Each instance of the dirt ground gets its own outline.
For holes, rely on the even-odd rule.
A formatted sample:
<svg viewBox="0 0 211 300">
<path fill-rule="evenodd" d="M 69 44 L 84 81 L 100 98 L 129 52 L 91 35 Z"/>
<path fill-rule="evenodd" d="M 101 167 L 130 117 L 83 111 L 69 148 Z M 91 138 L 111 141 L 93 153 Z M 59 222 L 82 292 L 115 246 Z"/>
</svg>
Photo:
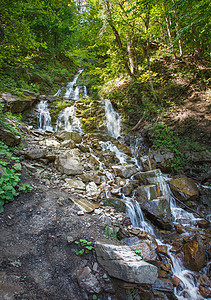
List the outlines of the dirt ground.
<svg viewBox="0 0 211 300">
<path fill-rule="evenodd" d="M 86 214 L 82 216 L 77 216 L 78 209 L 69 198 L 70 194 L 60 190 L 48 188 L 37 181 L 33 181 L 34 188 L 32 192 L 19 196 L 14 202 L 5 206 L 5 211 L 0 216 L 1 231 L 0 238 L 0 299 L 36 300 L 41 299 L 55 300 L 70 299 L 88 299 L 87 296 L 79 286 L 77 280 L 78 272 L 87 265 L 93 266 L 95 259 L 93 254 L 78 256 L 74 253 L 77 246 L 75 243 L 68 244 L 68 237 L 71 240 L 78 240 L 83 237 L 88 241 L 94 241 L 106 239 L 104 224 L 98 220 L 97 216 Z"/>
</svg>

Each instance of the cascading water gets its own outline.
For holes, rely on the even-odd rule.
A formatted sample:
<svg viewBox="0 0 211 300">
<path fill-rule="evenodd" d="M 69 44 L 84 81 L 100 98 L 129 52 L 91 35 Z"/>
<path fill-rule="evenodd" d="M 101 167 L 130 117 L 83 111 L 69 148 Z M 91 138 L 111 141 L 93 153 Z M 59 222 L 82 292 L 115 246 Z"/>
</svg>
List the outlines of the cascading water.
<svg viewBox="0 0 211 300">
<path fill-rule="evenodd" d="M 79 76 L 83 71 L 84 70 L 80 70 L 74 78 L 72 82 L 70 82 L 67 84 L 66 91 L 64 97 L 65 99 L 69 99 L 78 100 L 80 97 L 80 92 L 79 87 L 75 86 Z"/>
<path fill-rule="evenodd" d="M 64 110 L 60 111 L 57 122 L 56 127 L 56 131 L 63 129 L 67 131 L 76 131 L 80 133 L 80 134 L 83 132 L 81 127 L 81 123 L 79 119 L 75 116 L 75 109 L 74 104 L 73 106 L 65 108 Z"/>
<path fill-rule="evenodd" d="M 106 99 L 105 102 L 105 108 L 106 124 L 108 135 L 117 139 L 120 135 L 121 129 L 121 124 L 120 115 L 114 110 L 112 105 L 109 99 Z"/>
<path fill-rule="evenodd" d="M 205 299 L 200 295 L 195 277 L 195 273 L 191 271 L 186 269 L 183 265 L 181 259 L 177 256 L 169 251 L 171 246 L 167 244 L 163 244 L 161 240 L 155 235 L 153 228 L 149 223 L 145 221 L 142 211 L 138 202 L 134 198 L 125 197 L 126 209 L 126 214 L 130 219 L 134 228 L 139 228 L 155 236 L 157 241 L 158 245 L 163 245 L 167 246 L 168 250 L 168 254 L 171 259 L 172 263 L 172 270 L 173 274 L 181 281 L 178 287 L 174 287 L 174 293 L 179 300 L 185 300 L 189 299 L 194 300 L 200 300 Z M 177 207 L 174 199 L 170 196 L 168 187 L 161 172 L 157 172 L 157 185 L 158 185 L 162 195 L 164 195 L 168 197 L 170 201 L 170 205 L 173 217 L 175 218 L 175 222 L 181 222 L 184 224 L 185 217 L 190 220 L 189 225 L 194 223 L 197 219 L 192 214 L 187 212 L 182 209 Z M 149 197 L 150 200 L 150 194 Z"/>
<path fill-rule="evenodd" d="M 44 131 L 48 130 L 49 131 L 53 131 L 53 128 L 51 122 L 51 118 L 50 113 L 48 108 L 48 104 L 47 101 L 43 101 L 43 100 L 37 105 L 38 117 L 38 128 L 40 131 Z"/>
</svg>

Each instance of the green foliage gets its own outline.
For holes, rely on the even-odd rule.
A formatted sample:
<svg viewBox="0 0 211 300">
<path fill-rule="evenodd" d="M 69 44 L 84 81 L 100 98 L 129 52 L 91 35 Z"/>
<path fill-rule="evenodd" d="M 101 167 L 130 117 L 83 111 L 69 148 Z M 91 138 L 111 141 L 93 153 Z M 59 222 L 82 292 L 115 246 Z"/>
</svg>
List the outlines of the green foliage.
<svg viewBox="0 0 211 300">
<path fill-rule="evenodd" d="M 0 178 L 0 212 L 3 212 L 3 205 L 14 200 L 14 197 L 18 196 L 20 191 L 24 191 L 25 192 L 30 191 L 33 189 L 29 185 L 21 183 L 21 178 L 20 180 L 21 173 L 19 173 L 21 170 L 21 165 L 18 163 L 19 161 L 18 157 L 14 156 L 9 147 L 2 142 L 0 142 L 0 166 L 2 166 L 2 171 L 3 175 Z"/>
<path fill-rule="evenodd" d="M 113 238 L 117 239 L 117 236 L 114 228 L 113 228 L 108 225 L 106 225 L 105 232 L 107 237 Z"/>
<path fill-rule="evenodd" d="M 143 255 L 143 251 L 138 248 L 136 248 L 135 251 L 136 254 L 141 257 L 142 260 L 146 261 L 146 260 Z"/>
<path fill-rule="evenodd" d="M 92 243 L 93 242 L 88 242 L 88 241 L 84 239 L 80 239 L 79 241 L 75 241 L 75 244 L 78 245 L 78 249 L 75 250 L 76 255 L 78 255 L 89 254 L 91 250 L 92 251 L 94 248 L 95 247 L 91 245 Z"/>
</svg>

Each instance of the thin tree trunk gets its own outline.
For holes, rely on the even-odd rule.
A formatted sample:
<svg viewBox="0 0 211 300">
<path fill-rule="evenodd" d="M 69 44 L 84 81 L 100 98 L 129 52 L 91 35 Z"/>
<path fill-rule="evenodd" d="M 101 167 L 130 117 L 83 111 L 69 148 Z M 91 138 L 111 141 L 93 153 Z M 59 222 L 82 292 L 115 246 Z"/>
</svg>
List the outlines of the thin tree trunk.
<svg viewBox="0 0 211 300">
<path fill-rule="evenodd" d="M 121 56 L 122 56 L 122 60 L 124 64 L 128 74 L 130 77 L 134 77 L 133 73 L 131 71 L 127 61 L 127 59 L 129 58 L 125 57 L 125 53 L 121 39 L 119 33 L 113 23 L 109 0 L 106 0 L 106 8 L 109 16 L 108 21 L 109 24 L 116 38 L 117 43 L 120 50 Z"/>
<path fill-rule="evenodd" d="M 133 43 L 130 37 L 129 38 L 127 34 L 126 39 L 127 37 L 127 49 L 129 58 L 130 66 L 130 70 L 132 74 L 135 74 L 137 71 L 136 61 L 135 60 L 133 50 Z"/>
</svg>

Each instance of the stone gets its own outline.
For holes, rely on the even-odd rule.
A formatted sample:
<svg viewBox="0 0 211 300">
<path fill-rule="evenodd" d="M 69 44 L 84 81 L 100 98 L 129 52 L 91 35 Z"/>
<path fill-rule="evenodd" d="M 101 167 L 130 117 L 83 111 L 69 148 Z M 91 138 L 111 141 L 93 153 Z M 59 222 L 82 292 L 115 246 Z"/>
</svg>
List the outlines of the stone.
<svg viewBox="0 0 211 300">
<path fill-rule="evenodd" d="M 188 241 L 187 241 L 183 247 L 183 255 L 184 253 L 183 261 L 183 265 L 187 268 L 193 271 L 199 271 L 203 268 L 205 264 L 206 254 L 206 249 L 203 241 L 200 235 L 195 235 Z"/>
<path fill-rule="evenodd" d="M 126 164 L 128 165 L 124 165 L 120 166 L 118 165 L 112 166 L 112 167 L 116 176 L 119 176 L 125 178 L 129 178 L 137 172 L 137 170 L 136 166 L 135 166 L 131 164 Z"/>
<path fill-rule="evenodd" d="M 138 198 L 139 197 L 147 200 L 151 200 L 155 199 L 160 196 L 159 189 L 158 191 L 157 185 L 141 185 L 143 186 L 139 186 L 136 190 L 136 194 Z"/>
<path fill-rule="evenodd" d="M 192 201 L 196 200 L 199 196 L 199 191 L 196 184 L 192 179 L 185 177 L 180 177 L 182 178 L 177 178 L 170 181 L 169 180 L 169 185 L 173 194 L 180 200 L 183 201 Z"/>
<path fill-rule="evenodd" d="M 115 197 L 111 197 L 107 198 L 106 197 L 101 201 L 103 201 L 103 205 L 106 206 L 110 206 L 114 208 L 119 212 L 125 212 L 126 210 L 126 205 L 124 201 L 120 198 Z"/>
<path fill-rule="evenodd" d="M 132 195 L 131 194 L 134 189 L 133 184 L 131 183 L 127 183 L 121 188 L 121 192 L 126 196 Z"/>
<path fill-rule="evenodd" d="M 4 111 L 9 111 L 16 114 L 21 113 L 29 109 L 35 104 L 39 101 L 38 97 L 39 96 L 35 95 L 24 96 L 20 98 L 10 94 L 11 93 L 6 93 L 8 94 L 2 94 L 2 98 L 6 101 L 6 104 L 4 108 Z"/>
<path fill-rule="evenodd" d="M 165 292 L 169 292 L 173 293 L 173 285 L 172 281 L 171 281 L 168 279 L 158 278 L 154 284 L 152 286 L 153 289 Z"/>
<path fill-rule="evenodd" d="M 82 198 L 78 199 L 70 198 L 70 200 L 71 200 L 81 209 L 82 209 L 83 213 L 85 210 L 85 212 L 90 213 L 94 211 L 94 210 L 99 208 L 99 204 L 97 203 L 90 202 L 89 200 Z"/>
<path fill-rule="evenodd" d="M 211 289 L 203 286 L 201 284 L 199 287 L 199 291 L 202 296 L 203 297 L 207 299 L 208 297 L 210 300 L 211 296 Z"/>
<path fill-rule="evenodd" d="M 83 167 L 81 163 L 79 162 L 79 158 L 72 153 L 71 151 L 72 150 L 68 151 L 62 155 L 58 157 L 57 158 L 55 162 L 56 166 L 56 167 L 62 174 L 73 175 L 79 175 L 83 173 Z"/>
<path fill-rule="evenodd" d="M 70 139 L 70 140 L 65 141 L 61 142 L 61 146 L 64 147 L 71 149 L 73 149 L 77 146 L 76 145 L 74 141 Z"/>
<path fill-rule="evenodd" d="M 98 188 L 96 184 L 94 183 L 96 182 L 91 182 L 87 184 L 86 187 L 86 191 L 89 196 L 95 196 L 98 192 Z"/>
<path fill-rule="evenodd" d="M 184 227 L 180 224 L 174 224 L 174 227 L 177 233 L 181 234 L 184 233 Z"/>
<path fill-rule="evenodd" d="M 153 159 L 148 157 L 148 156 L 145 156 L 141 157 L 141 162 L 142 168 L 144 172 L 147 171 L 153 170 L 156 169 L 156 161 Z"/>
<path fill-rule="evenodd" d="M 81 135 L 78 132 L 74 131 L 71 132 L 63 130 L 64 131 L 59 131 L 56 135 L 57 139 L 62 141 L 67 140 L 71 140 L 75 142 L 77 144 L 81 143 L 82 139 Z"/>
<path fill-rule="evenodd" d="M 100 284 L 100 283 L 96 277 L 92 272 L 90 268 L 87 265 L 78 276 L 77 281 L 78 279 L 78 284 L 79 284 L 81 288 L 85 289 L 87 292 L 92 294 L 97 293 L 97 294 L 101 292 L 102 288 Z"/>
<path fill-rule="evenodd" d="M 47 150 L 36 147 L 33 147 L 35 148 L 27 149 L 24 153 L 25 157 L 30 159 L 33 160 L 38 160 L 44 158 L 45 158 L 46 151 Z"/>
<path fill-rule="evenodd" d="M 175 274 L 172 278 L 172 282 L 174 287 L 178 287 L 181 281 L 180 277 L 179 279 Z"/>
<path fill-rule="evenodd" d="M 157 198 L 150 201 L 143 201 L 143 199 L 139 197 L 137 200 L 140 204 L 142 209 L 146 215 L 148 219 L 150 219 L 153 223 L 161 228 L 161 229 L 170 230 L 172 229 L 172 223 L 170 205 L 169 201 L 166 198 L 162 197 Z"/>
<path fill-rule="evenodd" d="M 47 139 L 44 141 L 46 146 L 49 147 L 59 147 L 60 145 L 60 143 L 54 139 Z"/>
<path fill-rule="evenodd" d="M 67 178 L 64 180 L 68 183 L 69 187 L 73 188 L 77 190 L 85 190 L 86 188 L 85 183 L 84 185 L 83 181 L 75 179 L 71 179 Z"/>
<path fill-rule="evenodd" d="M 95 247 L 98 262 L 102 265 L 111 277 L 117 278 L 127 282 L 152 284 L 156 281 L 157 277 L 157 267 L 148 263 L 144 261 L 131 250 L 129 246 L 124 245 L 124 246 L 121 245 L 107 244 L 99 242 L 96 242 Z"/>
<path fill-rule="evenodd" d="M 9 129 L 5 128 L 1 122 L 0 123 L 0 141 L 4 142 L 7 146 L 9 146 L 13 147 L 19 144 L 21 140 L 21 137 L 17 135 L 16 135 L 9 131 Z"/>
</svg>

